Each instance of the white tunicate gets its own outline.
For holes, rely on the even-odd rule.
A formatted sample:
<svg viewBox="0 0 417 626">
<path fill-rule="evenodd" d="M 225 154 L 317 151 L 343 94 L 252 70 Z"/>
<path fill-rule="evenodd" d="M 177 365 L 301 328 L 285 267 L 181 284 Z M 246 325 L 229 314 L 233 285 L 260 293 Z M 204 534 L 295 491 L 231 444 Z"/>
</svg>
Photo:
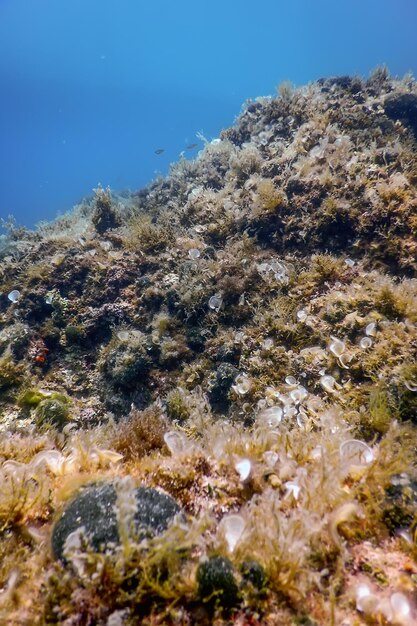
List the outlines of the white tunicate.
<svg viewBox="0 0 417 626">
<path fill-rule="evenodd" d="M 90 455 L 100 466 L 110 465 L 118 462 L 123 459 L 123 455 L 120 454 L 112 450 L 104 449 L 95 447 L 91 448 Z"/>
<path fill-rule="evenodd" d="M 352 359 L 352 355 L 351 355 L 347 353 L 343 353 L 338 359 L 338 362 L 341 367 L 345 369 L 349 369 L 349 365 L 348 365 Z"/>
<path fill-rule="evenodd" d="M 371 591 L 368 585 L 362 583 L 357 586 L 356 591 L 356 609 L 362 612 L 363 611 L 362 600 L 362 599 L 367 597 L 371 595 Z"/>
<path fill-rule="evenodd" d="M 272 469 L 275 466 L 279 459 L 279 455 L 276 452 L 272 451 L 267 451 L 263 454 L 263 458 L 267 466 Z"/>
<path fill-rule="evenodd" d="M 311 460 L 315 460 L 323 458 L 324 452 L 323 446 L 319 445 L 316 446 L 316 447 L 312 449 L 309 455 L 309 457 Z"/>
<path fill-rule="evenodd" d="M 277 406 L 271 406 L 261 411 L 257 417 L 257 422 L 264 424 L 269 428 L 274 428 L 280 424 L 282 420 L 283 415 L 283 411 L 281 407 Z"/>
<path fill-rule="evenodd" d="M 284 408 L 284 414 L 286 418 L 292 418 L 296 416 L 298 412 L 296 407 L 289 404 L 287 404 Z"/>
<path fill-rule="evenodd" d="M 48 293 L 45 298 L 45 303 L 51 305 L 53 301 L 53 299 L 54 297 L 52 293 Z"/>
<path fill-rule="evenodd" d="M 372 339 L 369 337 L 367 336 L 360 339 L 359 345 L 362 349 L 366 349 L 370 348 L 373 344 Z"/>
<path fill-rule="evenodd" d="M 249 378 L 245 374 L 241 374 L 236 377 L 235 382 L 235 384 L 231 386 L 233 390 L 240 395 L 244 395 L 248 393 L 250 391 L 252 384 Z"/>
<path fill-rule="evenodd" d="M 190 450 L 190 444 L 185 435 L 179 432 L 175 431 L 169 431 L 164 434 L 164 440 L 171 453 L 172 456 L 177 456 L 182 454 Z"/>
<path fill-rule="evenodd" d="M 208 303 L 209 308 L 217 312 L 220 310 L 223 300 L 221 295 L 220 294 L 216 294 L 212 296 L 211 296 Z"/>
<path fill-rule="evenodd" d="M 301 322 L 305 322 L 307 318 L 308 317 L 306 312 L 302 309 L 298 311 L 297 312 L 297 319 Z"/>
<path fill-rule="evenodd" d="M 292 401 L 297 404 L 302 402 L 306 399 L 308 395 L 308 391 L 302 385 L 298 385 L 296 388 L 290 391 L 289 395 Z"/>
<path fill-rule="evenodd" d="M 365 329 L 365 334 L 368 336 L 375 336 L 376 334 L 376 323 L 374 322 L 372 322 L 368 324 Z"/>
<path fill-rule="evenodd" d="M 379 601 L 376 595 L 369 593 L 370 594 L 364 595 L 356 600 L 356 606 L 357 610 L 367 615 L 372 615 L 376 613 L 377 609 L 379 609 Z"/>
<path fill-rule="evenodd" d="M 352 268 L 355 264 L 355 261 L 353 259 L 347 258 L 346 260 L 345 258 L 345 263 L 348 267 Z"/>
<path fill-rule="evenodd" d="M 417 382 L 415 381 L 408 380 L 404 381 L 404 384 L 407 389 L 412 392 L 417 392 Z"/>
<path fill-rule="evenodd" d="M 200 256 L 200 252 L 199 250 L 195 248 L 191 248 L 188 252 L 188 256 L 193 260 L 195 260 L 199 258 Z"/>
<path fill-rule="evenodd" d="M 117 332 L 117 338 L 121 341 L 128 341 L 130 337 L 130 335 L 129 331 L 122 331 L 124 330 Z"/>
<path fill-rule="evenodd" d="M 399 592 L 396 592 L 391 595 L 390 599 L 390 603 L 395 615 L 396 620 L 407 618 L 410 614 L 411 610 L 409 601 L 405 595 Z"/>
<path fill-rule="evenodd" d="M 267 338 L 263 341 L 262 346 L 262 348 L 266 350 L 270 350 L 273 347 L 274 343 L 273 339 L 271 338 Z"/>
<path fill-rule="evenodd" d="M 100 246 L 103 250 L 107 251 L 107 252 L 111 250 L 112 247 L 112 243 L 110 241 L 104 240 L 106 241 L 100 241 Z"/>
<path fill-rule="evenodd" d="M 243 533 L 245 526 L 245 522 L 242 516 L 236 514 L 232 514 L 223 518 L 221 525 L 223 529 L 226 541 L 227 542 L 229 551 L 233 552 Z"/>
<path fill-rule="evenodd" d="M 27 468 L 26 464 L 14 460 L 10 459 L 3 463 L 0 470 L 8 475 L 18 477 L 22 476 L 25 472 Z"/>
<path fill-rule="evenodd" d="M 329 375 L 322 375 L 320 379 L 320 383 L 323 389 L 329 393 L 335 393 L 336 391 L 335 386 L 336 382 L 333 376 Z"/>
<path fill-rule="evenodd" d="M 353 465 L 366 466 L 373 462 L 374 458 L 374 454 L 371 448 L 363 441 L 354 439 L 344 441 L 339 448 L 341 459 Z"/>
<path fill-rule="evenodd" d="M 51 472 L 57 475 L 61 473 L 61 469 L 63 465 L 64 461 L 64 457 L 59 451 L 55 450 L 45 450 L 36 454 L 32 459 L 29 465 L 35 468 L 45 464 Z"/>
<path fill-rule="evenodd" d="M 331 340 L 332 340 L 329 346 L 329 350 L 338 358 L 342 355 L 345 350 L 345 343 L 337 338 L 333 336 L 332 335 Z"/>
<path fill-rule="evenodd" d="M 16 290 L 12 290 L 8 295 L 8 298 L 11 302 L 16 303 L 19 299 L 21 295 L 20 291 Z"/>
<path fill-rule="evenodd" d="M 241 460 L 235 463 L 235 468 L 239 475 L 241 481 L 244 482 L 249 478 L 251 473 L 252 467 L 251 461 L 248 459 L 241 459 Z"/>
<path fill-rule="evenodd" d="M 300 410 L 297 415 L 296 419 L 297 423 L 300 428 L 304 428 L 306 425 L 308 418 L 308 416 L 305 412 Z"/>
</svg>

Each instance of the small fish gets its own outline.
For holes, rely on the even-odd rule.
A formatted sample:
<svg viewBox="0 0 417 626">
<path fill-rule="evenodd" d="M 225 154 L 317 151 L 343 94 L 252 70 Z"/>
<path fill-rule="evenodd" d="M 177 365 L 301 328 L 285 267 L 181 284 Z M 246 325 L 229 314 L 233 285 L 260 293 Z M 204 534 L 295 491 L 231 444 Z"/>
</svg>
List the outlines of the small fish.
<svg viewBox="0 0 417 626">
<path fill-rule="evenodd" d="M 155 154 L 158 155 L 160 155 L 164 153 L 165 151 L 166 150 L 162 148 L 158 148 L 160 149 L 155 150 Z"/>
<path fill-rule="evenodd" d="M 188 150 L 191 150 L 197 147 L 198 144 L 197 143 L 193 143 L 189 145 L 185 148 Z"/>
</svg>

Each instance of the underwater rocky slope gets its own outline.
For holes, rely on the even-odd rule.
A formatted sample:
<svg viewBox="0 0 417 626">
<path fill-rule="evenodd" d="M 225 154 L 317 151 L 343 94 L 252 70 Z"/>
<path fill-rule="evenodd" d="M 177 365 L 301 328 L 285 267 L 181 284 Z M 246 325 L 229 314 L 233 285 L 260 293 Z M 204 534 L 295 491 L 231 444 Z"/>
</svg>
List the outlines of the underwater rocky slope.
<svg viewBox="0 0 417 626">
<path fill-rule="evenodd" d="M 117 196 L 102 188 L 70 214 L 30 232 L 12 225 L 0 242 L 0 622 L 14 625 L 117 626 L 143 624 L 344 625 L 417 623 L 417 475 L 416 471 L 417 423 L 417 84 L 412 78 L 394 79 L 380 68 L 367 80 L 345 77 L 322 79 L 300 90 L 281 84 L 278 97 L 248 102 L 234 125 L 204 147 L 194 161 L 179 160 L 168 175 L 136 193 Z"/>
</svg>

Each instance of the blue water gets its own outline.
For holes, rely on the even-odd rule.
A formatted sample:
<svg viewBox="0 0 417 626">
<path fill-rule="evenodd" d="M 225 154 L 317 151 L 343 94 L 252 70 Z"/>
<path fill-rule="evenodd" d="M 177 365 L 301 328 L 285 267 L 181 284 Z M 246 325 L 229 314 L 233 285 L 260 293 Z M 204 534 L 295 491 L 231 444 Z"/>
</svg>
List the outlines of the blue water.
<svg viewBox="0 0 417 626">
<path fill-rule="evenodd" d="M 251 0 L 71 0 L 0 0 L 0 218 L 12 213 L 20 224 L 30 226 L 63 212 L 89 194 L 98 183 L 116 189 L 136 189 L 150 182 L 158 173 L 166 173 L 169 166 L 189 144 L 196 142 L 196 132 L 201 131 L 210 139 L 232 123 L 245 99 L 275 93 L 276 85 L 287 78 L 299 86 L 322 76 L 341 74 L 359 74 L 366 77 L 378 65 L 387 64 L 392 74 L 417 73 L 416 0 Z M 186 150 L 186 158 L 192 158 L 198 149 Z"/>
</svg>

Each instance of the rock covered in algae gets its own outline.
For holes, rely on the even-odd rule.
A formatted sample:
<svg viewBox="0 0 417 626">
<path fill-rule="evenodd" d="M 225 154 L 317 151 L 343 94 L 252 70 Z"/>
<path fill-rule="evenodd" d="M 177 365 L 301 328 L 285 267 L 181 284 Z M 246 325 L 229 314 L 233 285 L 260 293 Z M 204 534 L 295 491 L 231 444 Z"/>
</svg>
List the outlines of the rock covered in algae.
<svg viewBox="0 0 417 626">
<path fill-rule="evenodd" d="M 52 536 L 52 547 L 55 558 L 65 561 L 65 548 L 68 537 L 79 529 L 83 529 L 83 533 L 95 551 L 102 552 L 109 548 L 117 546 L 120 542 L 117 511 L 118 501 L 118 495 L 117 482 L 112 481 L 95 484 L 91 484 L 81 489 L 67 506 L 55 525 Z M 158 535 L 165 531 L 176 515 L 182 511 L 173 498 L 153 488 L 140 487 L 133 490 L 135 511 L 134 516 L 134 528 L 138 537 Z"/>
<path fill-rule="evenodd" d="M 258 591 L 262 591 L 266 588 L 267 584 L 267 576 L 265 571 L 261 564 L 254 560 L 249 559 L 244 561 L 241 565 L 240 570 L 244 584 L 249 584 Z"/>
<path fill-rule="evenodd" d="M 212 556 L 206 561 L 201 563 L 197 571 L 197 578 L 199 595 L 207 604 L 209 608 L 217 605 L 225 609 L 230 609 L 237 605 L 239 600 L 239 591 L 235 577 L 232 564 L 229 559 L 219 556 Z"/>
</svg>

